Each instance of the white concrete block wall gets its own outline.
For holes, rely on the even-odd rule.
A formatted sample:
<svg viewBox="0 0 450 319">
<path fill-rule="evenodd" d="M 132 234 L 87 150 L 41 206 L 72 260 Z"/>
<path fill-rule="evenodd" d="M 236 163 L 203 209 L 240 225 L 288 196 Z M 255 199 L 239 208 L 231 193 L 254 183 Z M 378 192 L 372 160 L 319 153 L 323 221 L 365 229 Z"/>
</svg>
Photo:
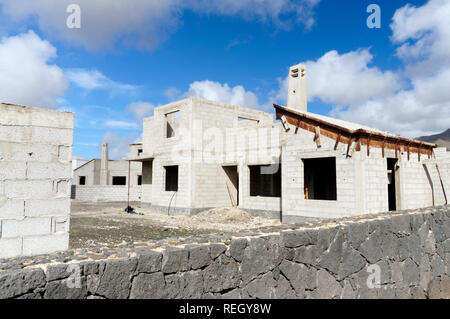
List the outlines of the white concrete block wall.
<svg viewBox="0 0 450 319">
<path fill-rule="evenodd" d="M 363 173 L 365 182 L 364 212 L 369 213 L 376 213 L 390 210 L 389 209 L 388 192 L 387 157 L 395 157 L 395 151 L 386 149 L 384 159 L 382 156 L 382 150 L 374 147 L 370 148 L 370 155 L 367 156 L 367 146 L 361 146 L 360 156 L 364 164 L 364 169 Z"/>
<path fill-rule="evenodd" d="M 279 197 L 250 196 L 250 170 L 247 164 L 240 166 L 240 184 L 241 186 L 239 190 L 240 192 L 240 203 L 239 207 L 243 209 L 268 211 L 275 212 L 279 212 L 281 208 L 281 198 Z"/>
<path fill-rule="evenodd" d="M 178 158 L 178 160 L 169 156 L 162 156 L 157 158 L 153 162 L 153 170 L 152 199 L 152 206 L 179 208 L 190 208 L 192 196 L 191 191 L 191 163 L 186 158 L 182 157 Z M 164 166 L 173 166 L 178 165 L 178 192 L 169 191 L 165 191 L 165 170 Z"/>
<path fill-rule="evenodd" d="M 440 148 L 436 150 L 435 151 L 435 152 L 439 169 L 444 186 L 447 198 L 447 201 L 450 201 L 450 151 L 448 151 L 444 148 Z M 441 187 L 440 182 L 439 180 L 435 185 L 438 185 L 438 188 Z M 444 202 L 444 198 L 442 190 L 441 193 L 442 191 L 441 201 Z"/>
<path fill-rule="evenodd" d="M 76 186 L 74 191 L 76 200 L 87 201 L 117 201 L 124 202 L 128 200 L 128 186 L 97 185 L 90 186 Z M 142 186 L 130 186 L 130 201 L 141 201 Z"/>
<path fill-rule="evenodd" d="M 353 143 L 347 159 L 347 144 L 340 143 L 338 149 L 334 150 L 335 140 L 322 136 L 320 149 L 314 141 L 314 133 L 299 129 L 296 135 L 293 124 L 290 131 L 285 134 L 280 123 L 273 124 L 273 115 L 263 112 L 194 98 L 190 98 L 155 109 L 154 118 L 144 119 L 143 145 L 145 158 L 154 158 L 151 186 L 145 186 L 143 190 L 146 200 L 156 206 L 187 208 L 207 208 L 231 204 L 222 173 L 222 165 L 236 165 L 240 167 L 239 179 L 239 205 L 244 209 L 277 210 L 282 209 L 285 215 L 319 217 L 338 217 L 380 212 L 388 210 L 388 202 L 387 157 L 395 157 L 395 151 L 386 149 L 384 159 L 381 154 L 381 149 L 372 146 L 368 157 L 366 146 L 362 145 L 360 151 L 355 151 L 356 143 Z M 316 158 L 319 157 L 336 157 L 336 167 L 337 201 L 304 200 L 303 169 L 302 158 Z M 399 163 L 402 167 L 400 203 L 400 209 L 429 206 L 433 197 L 427 192 L 431 189 L 422 163 L 414 163 L 414 153 L 409 161 L 405 161 L 406 153 Z M 259 165 L 270 164 L 281 157 L 282 161 L 282 199 L 270 198 L 253 198 L 249 196 L 248 165 Z M 179 190 L 176 195 L 164 191 L 165 179 L 163 166 L 179 165 Z M 165 113 L 180 111 L 179 134 L 174 138 L 166 138 Z M 443 199 L 442 191 L 437 191 L 434 172 L 431 176 L 434 186 L 436 204 L 442 203 Z M 449 174 L 447 164 L 442 164 L 441 175 Z M 239 121 L 238 117 L 247 118 L 260 121 Z M 285 146 L 281 147 L 281 139 L 285 139 Z M 267 147 L 260 142 L 265 139 Z M 266 129 L 267 137 L 261 134 Z M 213 140 L 220 141 L 214 146 Z"/>
<path fill-rule="evenodd" d="M 70 202 L 71 160 L 73 136 L 73 114 L 69 113 L 0 103 L 0 258 L 47 253 L 68 249 Z"/>
<path fill-rule="evenodd" d="M 355 215 L 359 214 L 356 208 L 357 207 L 355 171 L 355 161 L 352 157 L 346 158 L 346 150 L 347 146 L 341 143 L 336 151 L 334 151 L 335 141 L 324 136 L 321 136 L 321 145 L 320 149 L 314 141 L 314 133 L 300 129 L 295 135 L 295 127 L 291 125 L 291 129 L 285 135 L 285 145 L 281 156 L 282 160 L 282 203 L 283 217 L 287 216 L 326 217 L 339 217 Z M 304 167 L 302 159 L 313 158 L 320 157 L 336 157 L 336 182 L 337 200 L 306 200 L 304 197 Z M 350 154 L 353 154 L 354 147 L 353 145 Z"/>
<path fill-rule="evenodd" d="M 402 209 L 405 209 L 427 207 L 435 205 L 441 205 L 445 203 L 444 194 L 436 167 L 436 161 L 434 158 L 428 159 L 427 155 L 421 155 L 421 160 L 419 163 L 417 154 L 411 154 L 410 161 L 405 161 L 405 156 L 402 157 L 401 168 L 402 173 L 401 177 L 405 180 L 402 184 Z M 447 170 L 445 165 L 448 165 L 449 160 L 443 160 L 443 158 L 438 158 L 439 167 L 444 181 Z M 446 187 L 447 192 L 448 187 Z"/>
</svg>

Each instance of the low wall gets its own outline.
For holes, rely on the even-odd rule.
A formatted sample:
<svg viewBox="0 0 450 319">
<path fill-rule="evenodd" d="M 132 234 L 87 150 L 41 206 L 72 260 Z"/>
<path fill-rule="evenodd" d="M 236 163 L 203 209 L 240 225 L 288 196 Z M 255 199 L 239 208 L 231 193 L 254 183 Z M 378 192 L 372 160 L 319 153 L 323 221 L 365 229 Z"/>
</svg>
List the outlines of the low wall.
<svg viewBox="0 0 450 319">
<path fill-rule="evenodd" d="M 205 235 L 180 239 L 171 239 L 101 248 L 92 251 L 78 250 L 43 256 L 38 258 L 4 260 L 0 262 L 0 298 L 251 298 L 450 298 L 450 205 L 434 208 L 352 217 L 343 219 L 314 221 L 296 225 L 284 225 L 226 235 Z"/>
<path fill-rule="evenodd" d="M 106 186 L 100 185 L 88 186 L 84 186 L 72 185 L 72 191 L 71 198 L 74 199 L 85 201 L 127 201 L 128 197 L 128 186 L 112 186 L 108 185 Z M 141 186 L 130 186 L 130 201 L 141 201 Z"/>
<path fill-rule="evenodd" d="M 73 113 L 55 111 L 0 103 L 0 258 L 48 253 L 68 249 L 69 239 L 70 192 L 71 176 L 71 164 L 74 117 Z"/>
</svg>

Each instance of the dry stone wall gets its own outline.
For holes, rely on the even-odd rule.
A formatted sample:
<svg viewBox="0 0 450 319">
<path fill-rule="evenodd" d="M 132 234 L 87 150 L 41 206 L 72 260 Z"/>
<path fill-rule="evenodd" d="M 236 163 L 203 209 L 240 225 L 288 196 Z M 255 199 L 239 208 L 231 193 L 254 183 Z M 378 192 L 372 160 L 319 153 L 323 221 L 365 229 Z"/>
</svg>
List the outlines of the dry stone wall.
<svg viewBox="0 0 450 319">
<path fill-rule="evenodd" d="M 99 248 L 91 251 L 84 249 L 31 258 L 14 259 L 0 261 L 0 298 L 106 298 L 110 299 L 141 298 L 446 298 L 450 297 L 450 206 L 442 206 L 433 208 L 353 217 L 336 220 L 323 220 L 294 225 L 284 225 L 232 234 L 208 235 Z"/>
</svg>

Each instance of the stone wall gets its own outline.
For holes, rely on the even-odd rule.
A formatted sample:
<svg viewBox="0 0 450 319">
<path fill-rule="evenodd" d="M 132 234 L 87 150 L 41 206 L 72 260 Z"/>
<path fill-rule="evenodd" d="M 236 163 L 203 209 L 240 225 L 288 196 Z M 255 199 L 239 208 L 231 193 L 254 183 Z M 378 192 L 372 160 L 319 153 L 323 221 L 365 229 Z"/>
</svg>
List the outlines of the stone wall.
<svg viewBox="0 0 450 319">
<path fill-rule="evenodd" d="M 114 186 L 106 185 L 108 186 L 99 185 L 87 186 L 73 185 L 71 197 L 74 199 L 84 201 L 127 201 L 128 197 L 128 186 Z M 130 201 L 141 201 L 141 194 L 142 186 L 130 186 Z"/>
<path fill-rule="evenodd" d="M 71 166 L 73 131 L 74 118 L 72 113 L 59 112 L 50 110 L 33 108 L 7 104 L 0 104 L 0 258 L 48 253 L 68 249 L 69 232 Z"/>
<path fill-rule="evenodd" d="M 0 261 L 0 298 L 241 298 L 450 298 L 450 206 L 441 206 L 427 209 L 351 217 L 337 220 L 323 220 L 294 225 L 287 225 L 223 235 L 204 235 L 182 239 L 178 238 L 94 249 L 94 251 L 78 250 L 32 258 L 25 258 Z"/>
</svg>

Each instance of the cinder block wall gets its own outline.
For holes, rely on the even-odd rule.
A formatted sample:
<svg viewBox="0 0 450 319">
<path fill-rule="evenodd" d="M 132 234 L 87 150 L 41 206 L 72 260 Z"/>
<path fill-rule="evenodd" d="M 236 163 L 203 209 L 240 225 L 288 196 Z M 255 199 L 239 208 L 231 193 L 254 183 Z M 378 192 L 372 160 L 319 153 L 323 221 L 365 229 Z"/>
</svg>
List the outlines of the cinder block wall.
<svg viewBox="0 0 450 319">
<path fill-rule="evenodd" d="M 334 150 L 335 140 L 322 136 L 320 149 L 313 140 L 315 134 L 301 129 L 295 135 L 295 127 L 290 124 L 291 130 L 285 133 L 282 151 L 282 199 L 283 221 L 294 221 L 297 216 L 324 217 L 333 218 L 388 211 L 388 191 L 387 158 L 396 158 L 395 150 L 387 149 L 383 158 L 381 148 L 371 147 L 367 156 L 367 146 L 362 145 L 360 151 L 355 150 L 356 142 L 351 145 L 349 152 L 349 158 L 346 157 L 347 145 L 340 142 L 336 151 Z M 397 201 L 397 210 L 422 208 L 445 203 L 442 189 L 435 165 L 436 160 L 422 154 L 419 160 L 418 153 L 411 153 L 408 161 L 406 152 L 398 152 L 399 175 L 396 179 L 399 189 L 396 193 Z M 333 201 L 317 200 L 304 200 L 304 170 L 302 158 L 336 157 L 336 174 L 337 200 Z M 449 175 L 450 161 L 446 154 L 438 154 L 437 158 L 443 178 L 444 186 Z M 448 185 L 446 188 L 448 198 Z"/>
<path fill-rule="evenodd" d="M 340 143 L 336 151 L 334 151 L 335 141 L 324 136 L 321 136 L 321 146 L 319 149 L 314 141 L 314 133 L 300 129 L 295 135 L 295 127 L 291 125 L 291 130 L 284 134 L 285 143 L 282 148 L 282 200 L 283 220 L 289 222 L 291 218 L 299 216 L 335 218 L 338 217 L 357 215 L 361 213 L 358 209 L 357 197 L 361 198 L 364 195 L 359 194 L 361 186 L 356 183 L 356 174 L 363 173 L 361 166 L 357 166 L 357 162 L 361 164 L 366 161 L 352 157 L 346 158 L 346 145 Z M 336 182 L 337 200 L 306 200 L 304 197 L 304 167 L 302 159 L 315 158 L 321 157 L 336 157 Z M 381 192 L 378 186 L 373 192 Z"/>
<path fill-rule="evenodd" d="M 74 117 L 72 113 L 63 112 L 6 104 L 0 104 L 0 258 L 41 254 L 67 249 L 69 240 L 70 193 L 71 178 L 71 165 Z"/>
<path fill-rule="evenodd" d="M 73 187 L 72 194 L 72 198 L 77 200 L 86 201 L 111 201 L 124 202 L 128 200 L 128 186 L 97 185 L 89 186 L 82 186 L 78 185 Z M 141 201 L 141 194 L 142 186 L 130 186 L 130 201 Z"/>
</svg>

